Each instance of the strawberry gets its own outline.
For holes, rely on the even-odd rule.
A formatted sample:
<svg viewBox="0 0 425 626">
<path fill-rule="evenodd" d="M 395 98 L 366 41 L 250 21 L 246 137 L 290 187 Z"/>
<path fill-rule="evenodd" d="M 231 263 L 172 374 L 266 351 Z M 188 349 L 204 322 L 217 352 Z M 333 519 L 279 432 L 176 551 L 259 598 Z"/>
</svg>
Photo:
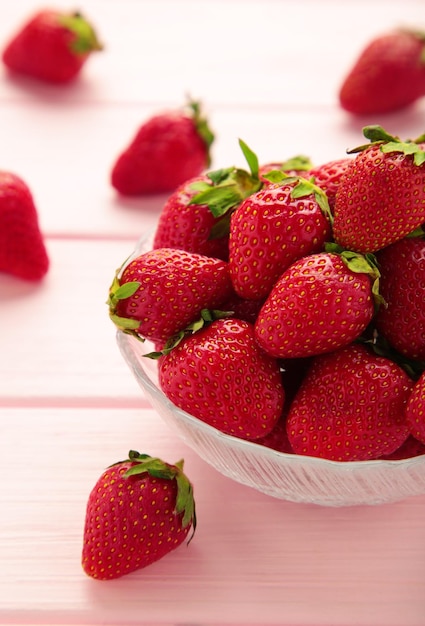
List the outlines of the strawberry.
<svg viewBox="0 0 425 626">
<path fill-rule="evenodd" d="M 349 112 L 358 115 L 387 113 L 406 107 L 425 95 L 425 33 L 402 29 L 380 35 L 371 40 L 363 50 L 343 81 L 339 91 L 339 99 L 341 107 Z"/>
<path fill-rule="evenodd" d="M 15 174 L 0 170 L 0 271 L 11 274 L 24 280 L 35 281 L 41 280 L 47 272 L 49 267 L 49 260 L 42 234 L 39 227 L 37 210 L 31 193 L 25 182 Z"/>
<path fill-rule="evenodd" d="M 335 199 L 333 231 L 335 241 L 345 248 L 364 253 L 372 253 L 404 237 L 419 227 L 425 220 L 425 145 L 423 136 L 414 141 L 403 141 L 390 135 L 379 126 L 368 126 L 363 129 L 364 135 L 371 140 L 370 144 L 355 149 L 350 152 L 358 152 L 348 167 L 340 182 Z"/>
<path fill-rule="evenodd" d="M 38 12 L 27 21 L 12 38 L 3 51 L 2 58 L 5 65 L 12 72 L 29 76 L 42 81 L 55 84 L 62 84 L 71 81 L 77 77 L 92 52 L 101 50 L 102 47 L 91 24 L 79 13 L 70 14 L 54 10 L 43 10 Z"/>
<path fill-rule="evenodd" d="M 419 441 L 410 434 L 405 441 L 399 448 L 390 454 L 383 455 L 380 459 L 383 460 L 399 460 L 411 458 L 425 454 L 425 444 Z"/>
<path fill-rule="evenodd" d="M 333 212 L 336 194 L 342 176 L 345 172 L 352 159 L 351 157 L 346 157 L 326 162 L 309 170 L 308 175 L 309 178 L 313 179 L 315 185 L 322 189 L 326 194 L 331 212 Z"/>
<path fill-rule="evenodd" d="M 285 269 L 296 260 L 306 255 L 322 250 L 326 241 L 331 237 L 331 223 L 329 207 L 324 193 L 310 182 L 299 177 L 279 176 L 282 182 L 266 186 L 243 201 L 231 215 L 229 246 L 229 265 L 233 286 L 237 294 L 244 298 L 258 300 L 266 298 L 277 280 Z"/>
<path fill-rule="evenodd" d="M 113 165 L 111 173 L 111 184 L 120 194 L 128 196 L 170 192 L 188 180 L 201 174 L 210 164 L 210 148 L 215 138 L 202 112 L 199 102 L 191 102 L 181 110 L 164 111 L 153 116 L 142 124 L 129 144 L 118 157 Z"/>
<path fill-rule="evenodd" d="M 376 255 L 381 274 L 380 283 L 380 292 L 386 303 L 386 307 L 380 307 L 375 319 L 376 328 L 398 352 L 410 359 L 425 360 L 425 239 L 420 236 L 404 238 L 379 251 Z"/>
<path fill-rule="evenodd" d="M 82 566 L 87 575 L 98 580 L 115 579 L 147 566 L 162 558 L 182 544 L 192 528 L 192 537 L 196 527 L 195 505 L 192 485 L 183 471 L 183 461 L 170 465 L 157 458 L 130 450 L 128 459 L 115 464 L 105 470 L 95 484 L 89 496 L 85 518 Z"/>
<path fill-rule="evenodd" d="M 425 370 L 415 383 L 407 404 L 406 413 L 406 419 L 411 434 L 422 443 L 425 444 Z"/>
<path fill-rule="evenodd" d="M 282 415 L 273 429 L 269 434 L 255 442 L 258 444 L 276 451 L 288 454 L 292 454 L 293 452 L 287 433 L 286 424 L 286 415 Z"/>
<path fill-rule="evenodd" d="M 125 331 L 156 342 L 166 341 L 171 337 L 199 318 L 202 309 L 218 309 L 233 293 L 227 263 L 222 260 L 176 249 L 162 248 L 141 254 L 118 270 L 110 288 L 108 303 L 111 318 L 117 327 Z"/>
<path fill-rule="evenodd" d="M 223 432 L 243 439 L 254 440 L 265 436 L 273 429 L 281 414 L 284 401 L 284 392 L 278 363 L 275 359 L 265 354 L 258 346 L 255 340 L 253 324 L 233 318 L 217 319 L 193 334 L 184 338 L 170 351 L 163 356 L 159 363 L 159 384 L 165 395 L 177 406 L 199 419 Z"/>
<path fill-rule="evenodd" d="M 179 187 L 167 200 L 161 212 L 156 229 L 153 244 L 153 249 L 168 247 L 169 248 L 176 248 L 212 257 L 228 260 L 228 235 L 226 231 L 222 236 L 212 237 L 211 234 L 221 218 L 215 218 L 207 204 L 198 204 L 190 202 L 199 192 L 197 185 L 202 182 L 209 186 L 209 180 L 206 175 L 189 179 Z"/>
<path fill-rule="evenodd" d="M 413 383 L 405 371 L 389 359 L 375 354 L 364 345 L 350 344 L 330 353 L 315 357 L 291 405 L 287 420 L 287 429 L 289 440 L 296 454 L 315 456 L 337 461 L 359 461 L 381 457 L 398 449 L 408 437 L 409 433 L 404 413 Z"/>
<path fill-rule="evenodd" d="M 204 175 L 187 180 L 173 193 L 163 207 L 155 234 L 153 248 L 172 247 L 228 260 L 228 242 L 231 214 L 242 201 L 261 186 L 258 174 L 258 161 L 256 156 L 241 139 L 239 144 L 250 167 L 250 172 L 234 167 L 209 172 Z"/>
<path fill-rule="evenodd" d="M 306 357 L 332 351 L 355 340 L 366 328 L 374 315 L 375 303 L 380 301 L 377 286 L 379 279 L 379 273 L 372 260 L 348 251 L 337 252 L 325 251 L 301 258 L 285 270 L 273 288 L 258 315 L 255 325 L 255 332 L 258 343 L 267 353 L 278 358 Z"/>
</svg>

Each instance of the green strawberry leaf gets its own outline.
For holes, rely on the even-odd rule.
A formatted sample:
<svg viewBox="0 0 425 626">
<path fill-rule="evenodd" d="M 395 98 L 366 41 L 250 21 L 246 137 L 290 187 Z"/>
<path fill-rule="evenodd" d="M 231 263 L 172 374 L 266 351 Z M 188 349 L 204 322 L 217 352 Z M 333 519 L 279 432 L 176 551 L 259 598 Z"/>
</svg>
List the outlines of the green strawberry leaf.
<svg viewBox="0 0 425 626">
<path fill-rule="evenodd" d="M 74 34 L 74 38 L 70 45 L 71 49 L 78 55 L 83 55 L 95 51 L 99 51 L 104 48 L 98 39 L 95 31 L 89 22 L 79 13 L 77 12 L 69 15 L 59 15 L 59 23 Z"/>
<path fill-rule="evenodd" d="M 370 145 L 375 144 L 387 142 L 398 142 L 399 138 L 391 135 L 384 130 L 381 126 L 377 125 L 370 125 L 363 128 L 363 135 L 372 142 L 368 144 L 361 145 L 357 147 L 346 151 L 348 155 L 351 154 L 361 152 L 370 147 Z"/>
<path fill-rule="evenodd" d="M 200 101 L 194 101 L 189 98 L 188 105 L 187 105 L 190 110 L 197 132 L 205 144 L 207 151 L 207 168 L 211 163 L 211 156 L 210 149 L 215 139 L 215 136 L 209 125 L 207 118 L 203 115 Z"/>
<path fill-rule="evenodd" d="M 381 126 L 377 125 L 370 125 L 364 127 L 362 132 L 365 137 L 374 143 L 379 142 L 390 142 L 394 141 L 397 142 L 398 138 L 388 133 Z"/>
<path fill-rule="evenodd" d="M 229 236 L 230 232 L 230 214 L 228 214 L 223 217 L 217 221 L 215 223 L 212 227 L 209 234 L 208 239 L 209 240 L 217 239 Z"/>
<path fill-rule="evenodd" d="M 128 281 L 130 282 L 124 283 L 117 288 L 114 293 L 113 296 L 115 300 L 121 300 L 126 299 L 135 294 L 141 285 L 141 283 L 137 281 Z"/>
<path fill-rule="evenodd" d="M 239 145 L 247 162 L 250 169 L 251 174 L 253 178 L 258 178 L 259 174 L 259 162 L 257 156 L 242 139 L 239 139 Z"/>
<path fill-rule="evenodd" d="M 183 512 L 182 527 L 185 528 L 192 523 L 193 530 L 192 534 L 188 541 L 189 544 L 196 530 L 196 522 L 195 503 L 193 493 L 193 487 L 183 470 L 184 463 L 183 459 L 172 465 L 165 463 L 162 459 L 144 454 L 140 454 L 136 451 L 130 450 L 128 460 L 134 463 L 124 474 L 124 478 L 140 475 L 146 473 L 153 477 L 169 480 L 176 480 L 177 490 L 175 508 L 175 512 L 178 516 Z M 119 463 L 113 464 L 118 465 Z"/>
<path fill-rule="evenodd" d="M 139 321 L 134 319 L 121 317 L 111 313 L 110 318 L 115 325 L 121 330 L 126 331 L 134 331 L 139 327 L 140 323 Z"/>
<path fill-rule="evenodd" d="M 381 147 L 381 151 L 386 154 L 394 152 L 398 152 L 402 153 L 406 155 L 414 155 L 414 164 L 418 166 L 425 162 L 425 151 L 415 142 L 408 141 L 406 142 L 397 141 L 385 143 Z"/>
<path fill-rule="evenodd" d="M 230 317 L 233 315 L 233 311 L 214 310 L 202 309 L 199 319 L 195 320 L 184 329 L 169 338 L 162 350 L 149 352 L 142 355 L 143 356 L 155 360 L 170 353 L 183 339 L 192 335 L 198 332 L 203 328 L 218 319 L 222 319 Z"/>
<path fill-rule="evenodd" d="M 356 252 L 344 249 L 340 245 L 333 242 L 330 242 L 325 245 L 325 251 L 332 253 L 339 254 L 343 261 L 350 270 L 356 273 L 363 273 L 368 275 L 373 283 L 371 287 L 376 309 L 380 306 L 386 306 L 386 303 L 379 291 L 379 285 L 381 276 L 376 258 L 373 254 L 368 253 L 364 255 Z"/>
<path fill-rule="evenodd" d="M 233 181 L 229 181 L 228 184 L 221 186 L 210 186 L 209 188 L 202 191 L 192 198 L 189 204 L 207 205 L 215 218 L 220 217 L 228 212 L 232 208 L 236 206 L 242 199 L 239 191 Z"/>
</svg>

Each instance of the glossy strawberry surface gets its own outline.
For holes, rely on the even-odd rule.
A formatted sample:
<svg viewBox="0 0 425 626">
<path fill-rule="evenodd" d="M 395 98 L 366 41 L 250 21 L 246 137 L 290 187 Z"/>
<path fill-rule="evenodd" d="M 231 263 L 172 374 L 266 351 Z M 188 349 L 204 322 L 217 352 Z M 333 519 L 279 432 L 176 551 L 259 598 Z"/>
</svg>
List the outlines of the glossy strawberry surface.
<svg viewBox="0 0 425 626">
<path fill-rule="evenodd" d="M 275 359 L 265 354 L 258 346 L 255 340 L 253 326 L 245 321 L 230 318 L 217 321 L 188 338 L 184 339 L 169 353 L 161 359 L 159 371 L 159 384 L 166 396 L 177 406 L 201 420 L 225 433 L 244 439 L 255 440 L 265 436 L 273 429 L 282 412 L 284 400 L 284 392 L 278 363 Z"/>
<path fill-rule="evenodd" d="M 406 412 L 406 417 L 409 429 L 412 435 L 423 444 L 425 444 L 425 371 L 415 383 L 414 387 L 408 401 Z"/>
<path fill-rule="evenodd" d="M 232 283 L 237 294 L 248 299 L 260 300 L 268 296 L 273 286 L 284 270 L 293 262 L 301 257 L 323 249 L 324 244 L 331 236 L 330 221 L 320 206 L 312 189 L 300 196 L 296 194 L 299 180 L 282 184 L 270 185 L 253 194 L 240 204 L 231 217 L 229 244 L 229 261 Z"/>
<path fill-rule="evenodd" d="M 378 330 L 390 343 L 399 352 L 412 359 L 425 360 L 425 240 L 421 237 L 408 237 L 396 242 L 380 251 L 377 255 L 381 274 L 380 285 L 380 292 L 387 305 L 380 308 L 375 319 L 375 324 Z"/>
<path fill-rule="evenodd" d="M 270 354 L 279 358 L 305 357 L 332 351 L 353 341 L 363 332 L 371 320 L 374 313 L 374 303 L 370 278 L 365 274 L 353 272 L 338 254 L 323 252 L 304 257 L 293 263 L 280 277 L 260 311 L 255 326 L 256 337 L 260 346 Z"/>
<path fill-rule="evenodd" d="M 339 461 L 352 461 L 372 459 L 394 452 L 402 445 L 409 435 L 409 431 L 404 413 L 406 405 L 413 383 L 406 373 L 391 360 L 375 355 L 364 346 L 351 344 L 329 354 L 319 356 L 314 359 L 298 392 L 291 405 L 287 422 L 287 429 L 289 440 L 295 453 Z"/>
<path fill-rule="evenodd" d="M 215 218 L 209 207 L 205 204 L 192 204 L 191 201 L 198 192 L 196 188 L 196 183 L 209 181 L 206 175 L 190 179 L 181 185 L 167 200 L 161 211 L 154 237 L 153 248 L 171 247 L 227 260 L 228 256 L 228 234 L 218 238 L 212 236 L 213 229 L 219 220 Z"/>
<path fill-rule="evenodd" d="M 114 280 L 110 288 L 109 305 L 111 319 L 118 327 L 138 334 L 153 341 L 165 341 L 191 323 L 197 320 L 203 309 L 218 309 L 233 293 L 227 263 L 221 260 L 171 248 L 160 248 L 145 253 L 132 260 Z"/>
<path fill-rule="evenodd" d="M 343 176 L 336 195 L 333 226 L 334 238 L 343 247 L 364 253 L 372 253 L 402 238 L 420 226 L 425 220 L 425 163 L 415 164 L 413 155 L 406 154 L 395 143 L 393 152 L 387 152 L 384 143 L 373 143 L 357 154 Z M 407 149 L 423 150 L 422 143 L 417 146 L 408 145 Z"/>
<path fill-rule="evenodd" d="M 182 544 L 196 524 L 192 485 L 182 471 L 183 462 L 171 466 L 158 459 L 130 451 L 129 459 L 110 466 L 100 476 L 89 495 L 86 510 L 82 556 L 82 566 L 87 575 L 98 580 L 116 579 L 149 565 L 162 558 Z"/>
<path fill-rule="evenodd" d="M 341 179 L 352 159 L 352 157 L 345 157 L 343 158 L 329 161 L 312 168 L 308 173 L 308 177 L 313 177 L 315 184 L 325 192 L 328 200 L 331 211 L 333 211 L 336 195 Z"/>
</svg>

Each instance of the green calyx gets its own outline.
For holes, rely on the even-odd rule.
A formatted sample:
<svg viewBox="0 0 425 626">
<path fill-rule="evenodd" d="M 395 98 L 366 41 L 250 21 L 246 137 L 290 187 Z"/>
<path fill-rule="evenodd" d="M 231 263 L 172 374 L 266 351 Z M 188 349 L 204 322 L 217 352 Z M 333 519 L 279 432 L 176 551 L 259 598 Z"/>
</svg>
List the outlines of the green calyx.
<svg viewBox="0 0 425 626">
<path fill-rule="evenodd" d="M 191 540 L 196 530 L 196 521 L 195 504 L 192 485 L 188 478 L 183 471 L 184 462 L 182 459 L 173 465 L 168 464 L 156 457 L 130 450 L 127 459 L 113 465 L 117 465 L 129 461 L 134 464 L 124 473 L 124 478 L 146 474 L 153 477 L 172 481 L 175 480 L 177 485 L 177 493 L 175 507 L 175 513 L 178 515 L 183 514 L 182 521 L 182 527 L 185 528 L 191 523 L 193 527 L 193 533 L 189 540 Z"/>
<path fill-rule="evenodd" d="M 230 213 L 245 199 L 260 189 L 262 184 L 259 178 L 259 167 L 257 155 L 240 139 L 239 144 L 248 164 L 250 171 L 234 167 L 208 172 L 207 176 L 210 182 L 206 181 L 200 181 L 193 184 L 191 188 L 198 192 L 191 200 L 189 204 L 207 205 L 214 217 L 220 219 L 217 223 L 217 228 L 214 228 L 210 236 L 212 238 L 228 233 Z"/>
<path fill-rule="evenodd" d="M 282 170 L 273 170 L 264 175 L 264 177 L 271 182 L 280 184 L 284 183 L 293 184 L 293 188 L 291 192 L 291 198 L 296 199 L 306 197 L 313 194 L 317 203 L 320 207 L 323 213 L 329 220 L 332 225 L 333 221 L 333 218 L 326 193 L 314 183 L 314 179 L 307 179 L 300 176 L 293 176 L 286 174 L 286 172 Z"/>
<path fill-rule="evenodd" d="M 396 136 L 391 135 L 384 130 L 380 125 L 371 125 L 363 128 L 363 133 L 366 138 L 370 140 L 369 144 L 362 145 L 356 148 L 347 151 L 348 154 L 361 152 L 373 145 L 380 145 L 381 151 L 385 154 L 396 152 L 402 153 L 407 156 L 413 156 L 413 163 L 417 166 L 422 165 L 425 161 L 425 150 L 418 144 L 425 143 L 425 133 L 413 140 L 402 141 Z"/>
<path fill-rule="evenodd" d="M 207 151 L 207 167 L 209 167 L 211 163 L 211 158 L 210 149 L 215 139 L 215 136 L 209 125 L 207 118 L 203 114 L 201 104 L 200 102 L 189 99 L 187 107 L 196 127 L 198 133 L 206 145 Z"/>
<path fill-rule="evenodd" d="M 120 283 L 119 278 L 120 268 L 115 275 L 109 290 L 108 298 L 106 303 L 109 308 L 109 317 L 118 329 L 126 333 L 131 334 L 142 340 L 142 338 L 135 332 L 141 323 L 137 320 L 116 315 L 116 307 L 119 301 L 131 297 L 138 289 L 141 283 L 137 281 L 133 281 L 121 284 Z"/>
<path fill-rule="evenodd" d="M 95 31 L 89 22 L 78 12 L 68 15 L 62 15 L 58 18 L 61 25 L 73 33 L 75 37 L 71 45 L 71 49 L 78 55 L 87 54 L 94 51 L 99 51 L 103 49 L 103 46 L 98 39 Z"/>
<path fill-rule="evenodd" d="M 233 311 L 228 311 L 203 309 L 199 318 L 187 326 L 186 328 L 169 338 L 162 350 L 150 352 L 143 355 L 142 356 L 153 359 L 157 359 L 168 354 L 184 339 L 198 332 L 212 323 L 213 321 L 230 317 L 233 313 Z"/>
<path fill-rule="evenodd" d="M 335 243 L 327 243 L 325 247 L 325 251 L 331 253 L 338 254 L 346 265 L 352 272 L 365 274 L 370 277 L 372 284 L 372 293 L 376 309 L 380 306 L 386 306 L 386 302 L 379 292 L 379 286 L 381 274 L 379 270 L 376 258 L 372 253 L 362 254 L 348 250 L 347 250 Z"/>
</svg>

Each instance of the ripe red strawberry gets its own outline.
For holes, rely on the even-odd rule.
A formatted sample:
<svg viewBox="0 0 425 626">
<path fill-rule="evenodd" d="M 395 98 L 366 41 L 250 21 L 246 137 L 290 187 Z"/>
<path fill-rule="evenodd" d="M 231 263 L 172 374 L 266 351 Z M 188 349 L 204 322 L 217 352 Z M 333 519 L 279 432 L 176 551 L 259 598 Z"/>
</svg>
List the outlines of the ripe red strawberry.
<svg viewBox="0 0 425 626">
<path fill-rule="evenodd" d="M 240 145 L 250 167 L 250 172 L 236 167 L 218 170 L 188 180 L 175 191 L 168 200 L 162 210 L 155 235 L 153 247 L 173 247 L 205 255 L 228 260 L 228 242 L 231 214 L 242 201 L 261 186 L 258 174 L 258 161 L 256 156 L 241 139 Z"/>
<path fill-rule="evenodd" d="M 380 269 L 380 292 L 386 303 L 386 307 L 380 307 L 375 319 L 376 328 L 398 352 L 411 359 L 425 360 L 425 239 L 421 237 L 408 237 L 398 241 L 378 252 L 376 256 Z"/>
<path fill-rule="evenodd" d="M 386 113 L 406 107 L 425 95 L 425 33 L 407 30 L 397 30 L 376 37 L 365 47 L 345 78 L 340 88 L 339 99 L 341 106 L 346 110 L 354 114 L 360 115 Z"/>
<path fill-rule="evenodd" d="M 112 167 L 111 184 L 120 194 L 128 196 L 170 192 L 175 190 L 184 182 L 201 174 L 210 164 L 210 148 L 214 140 L 214 136 L 201 112 L 200 104 L 192 101 L 187 107 L 181 110 L 166 111 L 155 115 L 142 124 L 129 144 L 119 156 Z"/>
<path fill-rule="evenodd" d="M 308 173 L 308 177 L 311 177 L 316 185 L 323 190 L 326 194 L 331 212 L 333 212 L 336 194 L 342 176 L 345 172 L 348 166 L 352 162 L 352 157 L 346 157 L 327 162 L 312 168 Z"/>
<path fill-rule="evenodd" d="M 199 204 L 191 203 L 192 199 L 200 192 L 196 184 L 203 183 L 208 185 L 209 180 L 206 175 L 189 179 L 179 187 L 167 200 L 161 212 L 155 233 L 153 244 L 154 249 L 167 247 L 176 248 L 203 255 L 228 260 L 228 234 L 226 231 L 222 236 L 214 237 L 210 235 L 221 219 L 215 217 L 207 204 Z"/>
<path fill-rule="evenodd" d="M 406 236 L 425 222 L 425 156 L 423 136 L 414 141 L 402 142 L 397 138 L 387 134 L 381 127 L 369 126 L 362 131 L 373 143 L 356 149 L 358 153 L 349 165 L 340 182 L 335 200 L 333 230 L 335 241 L 345 248 L 364 253 L 372 253 Z"/>
<path fill-rule="evenodd" d="M 383 460 L 399 460 L 411 458 L 425 454 L 425 444 L 419 441 L 411 435 L 410 435 L 402 445 L 396 450 L 390 454 L 383 455 L 380 459 Z"/>
<path fill-rule="evenodd" d="M 353 341 L 364 331 L 373 317 L 376 283 L 379 274 L 374 264 L 370 265 L 364 257 L 348 252 L 321 252 L 303 258 L 293 263 L 279 278 L 257 317 L 255 332 L 258 343 L 269 354 L 279 358 L 306 357 L 332 351 Z"/>
<path fill-rule="evenodd" d="M 284 400 L 284 394 L 278 362 L 259 349 L 254 337 L 254 327 L 247 322 L 232 318 L 215 320 L 199 331 L 185 338 L 159 361 L 159 384 L 165 395 L 177 406 L 199 419 L 223 432 L 243 439 L 254 440 L 267 435 L 277 423 L 282 411 Z"/>
<path fill-rule="evenodd" d="M 406 413 L 406 419 L 411 434 L 422 443 L 425 444 L 425 370 L 415 383 L 407 404 Z"/>
<path fill-rule="evenodd" d="M 279 452 L 282 452 L 288 454 L 292 454 L 293 452 L 287 433 L 286 424 L 286 414 L 281 416 L 274 428 L 268 435 L 256 441 L 256 443 Z"/>
<path fill-rule="evenodd" d="M 405 417 L 405 408 L 413 383 L 407 374 L 391 360 L 375 354 L 363 345 L 351 344 L 333 352 L 314 359 L 291 406 L 287 420 L 287 429 L 289 440 L 296 454 L 315 456 L 337 461 L 359 461 L 381 457 L 398 449 L 408 437 L 409 433 Z"/>
<path fill-rule="evenodd" d="M 49 267 L 49 261 L 43 237 L 39 227 L 37 210 L 31 193 L 27 185 L 21 178 L 10 172 L 0 171 L 0 271 L 11 274 L 22 279 L 33 281 L 40 281 L 47 272 Z"/>
<path fill-rule="evenodd" d="M 266 298 L 275 283 L 285 269 L 292 263 L 303 256 L 322 250 L 326 241 L 331 238 L 331 224 L 329 207 L 325 195 L 309 181 L 296 177 L 288 177 L 281 182 L 267 186 L 251 195 L 238 206 L 231 216 L 229 244 L 229 265 L 233 286 L 237 294 L 243 298 L 260 300 Z"/>
<path fill-rule="evenodd" d="M 195 507 L 192 484 L 183 472 L 183 460 L 171 466 L 160 459 L 130 451 L 128 459 L 113 465 L 104 471 L 92 489 L 87 504 L 82 555 L 82 567 L 90 577 L 100 580 L 115 579 L 147 566 L 162 558 L 183 543 L 190 530 L 195 531 L 196 525 Z"/>
<path fill-rule="evenodd" d="M 10 71 L 29 76 L 45 82 L 61 84 L 71 81 L 78 75 L 92 52 L 103 49 L 92 26 L 80 13 L 69 14 L 54 10 L 43 10 L 38 12 L 23 25 L 6 46 L 2 55 L 3 62 Z"/>
<path fill-rule="evenodd" d="M 167 341 L 170 337 L 184 329 L 199 318 L 203 309 L 217 309 L 232 295 L 232 290 L 227 263 L 221 260 L 176 249 L 162 248 L 149 251 L 132 260 L 116 275 L 110 288 L 108 303 L 111 318 L 118 328 L 156 342 Z"/>
</svg>

